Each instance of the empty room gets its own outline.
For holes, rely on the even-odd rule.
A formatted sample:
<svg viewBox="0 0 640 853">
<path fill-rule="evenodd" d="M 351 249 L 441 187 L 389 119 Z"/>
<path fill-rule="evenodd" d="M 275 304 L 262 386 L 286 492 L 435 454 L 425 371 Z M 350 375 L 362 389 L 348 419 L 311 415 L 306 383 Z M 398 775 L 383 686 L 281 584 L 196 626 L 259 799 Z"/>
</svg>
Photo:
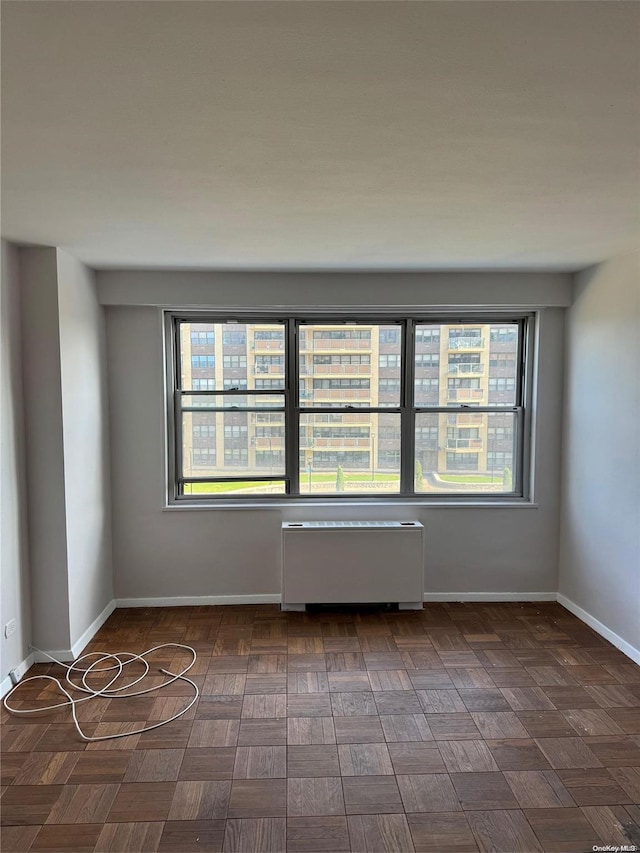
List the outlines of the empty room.
<svg viewBox="0 0 640 853">
<path fill-rule="evenodd" d="M 115 853 L 534 853 L 640 850 L 640 8 L 639 2 L 326 0 L 2 0 L 2 238 L 0 352 L 1 436 L 1 850 Z"/>
</svg>

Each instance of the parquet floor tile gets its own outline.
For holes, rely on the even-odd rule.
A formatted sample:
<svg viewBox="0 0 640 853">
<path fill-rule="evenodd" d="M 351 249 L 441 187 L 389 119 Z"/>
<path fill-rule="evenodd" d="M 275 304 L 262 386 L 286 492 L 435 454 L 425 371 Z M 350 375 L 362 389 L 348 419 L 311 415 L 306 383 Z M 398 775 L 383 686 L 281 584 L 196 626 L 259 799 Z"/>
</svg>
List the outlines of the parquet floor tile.
<svg viewBox="0 0 640 853">
<path fill-rule="evenodd" d="M 324 608 L 305 613 L 283 613 L 274 605 L 116 610 L 85 651 L 142 650 L 160 642 L 191 642 L 199 655 L 191 673 L 202 694 L 187 715 L 160 729 L 137 735 L 135 730 L 175 714 L 190 700 L 191 687 L 175 681 L 161 694 L 83 704 L 78 712 L 89 735 L 126 734 L 124 738 L 87 743 L 78 737 L 67 709 L 31 718 L 13 717 L 2 709 L 0 802 L 3 853 L 26 851 L 94 851 L 98 853 L 377 853 L 475 853 L 479 851 L 581 853 L 597 846 L 640 846 L 640 668 L 556 603 L 428 603 L 422 612 L 401 612 L 380 608 Z M 184 655 L 173 650 L 157 652 L 149 685 L 162 682 L 154 667 L 180 668 Z M 54 700 L 54 691 L 28 684 L 15 702 Z M 50 672 L 50 665 L 36 665 L 29 674 Z"/>
</svg>

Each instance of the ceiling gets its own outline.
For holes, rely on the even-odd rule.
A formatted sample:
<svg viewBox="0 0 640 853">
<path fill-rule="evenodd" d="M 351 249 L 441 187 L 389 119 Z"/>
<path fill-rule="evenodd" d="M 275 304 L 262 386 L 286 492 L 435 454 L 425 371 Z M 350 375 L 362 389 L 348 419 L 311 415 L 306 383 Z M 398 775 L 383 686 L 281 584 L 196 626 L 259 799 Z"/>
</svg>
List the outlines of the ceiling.
<svg viewBox="0 0 640 853">
<path fill-rule="evenodd" d="M 236 269 L 556 269 L 579 269 L 637 246 L 640 218 L 640 4 L 632 2 L 177 2 L 65 2 L 2 2 L 2 232 L 10 241 L 61 246 L 94 267 L 174 267 Z"/>
</svg>

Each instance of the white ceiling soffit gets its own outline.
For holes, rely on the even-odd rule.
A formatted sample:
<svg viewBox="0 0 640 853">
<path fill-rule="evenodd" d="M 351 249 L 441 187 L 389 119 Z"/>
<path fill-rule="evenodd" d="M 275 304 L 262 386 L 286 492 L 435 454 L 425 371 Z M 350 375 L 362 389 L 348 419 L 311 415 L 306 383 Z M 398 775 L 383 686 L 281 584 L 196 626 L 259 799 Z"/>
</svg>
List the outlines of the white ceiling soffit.
<svg viewBox="0 0 640 853">
<path fill-rule="evenodd" d="M 631 2 L 26 2 L 2 2 L 2 133 L 3 235 L 13 241 L 61 246 L 95 267 L 143 266 L 236 269 L 578 269 L 636 246 L 639 222 L 639 112 L 640 4 Z"/>
</svg>

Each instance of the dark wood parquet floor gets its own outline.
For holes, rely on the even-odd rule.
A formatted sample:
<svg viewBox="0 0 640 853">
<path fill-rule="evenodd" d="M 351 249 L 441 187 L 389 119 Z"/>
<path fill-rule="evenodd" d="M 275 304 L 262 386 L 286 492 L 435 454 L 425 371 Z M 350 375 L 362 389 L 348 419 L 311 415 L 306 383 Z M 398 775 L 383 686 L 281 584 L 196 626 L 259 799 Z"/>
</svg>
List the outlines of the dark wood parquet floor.
<svg viewBox="0 0 640 853">
<path fill-rule="evenodd" d="M 160 851 L 178 853 L 217 851 L 333 851 L 591 851 L 594 845 L 640 845 L 640 668 L 557 604 L 430 604 L 421 612 L 338 610 L 304 614 L 280 612 L 276 606 L 168 608 L 115 611 L 88 649 L 140 651 L 165 641 L 190 643 L 199 654 L 193 675 L 203 694 L 186 717 L 158 730 L 117 740 L 87 744 L 78 738 L 67 710 L 27 720 L 2 714 L 2 851 Z M 190 687 L 177 682 L 159 695 L 121 700 L 98 699 L 80 712 L 84 725 L 94 734 L 127 731 L 177 712 L 189 698 Z M 50 701 L 52 691 L 26 687 L 24 701 Z M 179 666 L 183 655 L 167 653 L 156 657 L 159 666 Z M 38 665 L 29 674 L 57 670 Z"/>
</svg>

